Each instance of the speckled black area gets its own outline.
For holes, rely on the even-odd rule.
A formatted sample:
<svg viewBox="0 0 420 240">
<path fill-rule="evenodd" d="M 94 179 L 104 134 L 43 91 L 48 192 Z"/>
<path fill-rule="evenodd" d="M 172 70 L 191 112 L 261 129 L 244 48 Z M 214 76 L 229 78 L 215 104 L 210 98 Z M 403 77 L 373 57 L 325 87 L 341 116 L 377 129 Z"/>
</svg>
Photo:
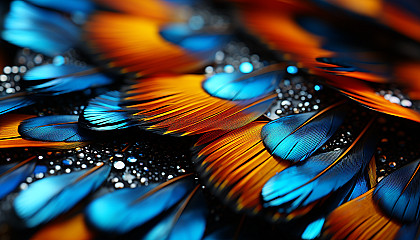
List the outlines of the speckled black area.
<svg viewBox="0 0 420 240">
<path fill-rule="evenodd" d="M 379 182 L 384 177 L 401 167 L 411 162 L 420 158 L 420 138 L 419 134 L 420 130 L 418 124 L 406 120 L 393 117 L 386 117 L 380 127 L 380 142 L 378 143 L 377 150 L 375 155 L 377 164 L 377 173 Z"/>
<path fill-rule="evenodd" d="M 344 98 L 331 89 L 322 85 L 310 77 L 303 73 L 297 74 L 286 74 L 284 79 L 280 83 L 276 90 L 277 98 L 265 115 L 270 119 L 273 120 L 286 116 L 296 114 L 321 110 L 338 101 L 342 100 Z"/>
</svg>

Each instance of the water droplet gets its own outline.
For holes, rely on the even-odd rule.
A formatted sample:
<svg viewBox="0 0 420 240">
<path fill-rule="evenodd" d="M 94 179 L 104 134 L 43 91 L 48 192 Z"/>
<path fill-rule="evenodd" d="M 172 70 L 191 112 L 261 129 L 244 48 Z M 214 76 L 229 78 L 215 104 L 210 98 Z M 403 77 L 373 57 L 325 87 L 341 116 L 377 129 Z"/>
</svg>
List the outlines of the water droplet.
<svg viewBox="0 0 420 240">
<path fill-rule="evenodd" d="M 194 15 L 196 16 L 193 16 L 189 19 L 188 24 L 192 30 L 199 30 L 204 27 L 205 22 L 202 16 L 198 15 Z"/>
<path fill-rule="evenodd" d="M 11 68 L 10 66 L 6 66 L 5 68 L 4 66 L 3 72 L 6 74 L 10 74 L 12 69 Z"/>
<path fill-rule="evenodd" d="M 283 106 L 286 106 L 291 105 L 291 102 L 287 100 L 285 100 L 281 102 L 282 107 Z"/>
<path fill-rule="evenodd" d="M 222 61 L 223 60 L 225 56 L 224 52 L 220 51 L 217 51 L 215 55 L 215 60 L 218 61 Z"/>
<path fill-rule="evenodd" d="M 131 163 L 133 163 L 137 162 L 137 158 L 136 158 L 132 156 L 131 156 L 127 158 L 127 161 Z"/>
<path fill-rule="evenodd" d="M 298 68 L 295 66 L 288 66 L 287 69 L 286 69 L 289 74 L 296 74 L 298 72 Z"/>
<path fill-rule="evenodd" d="M 390 97 L 389 101 L 392 103 L 400 104 L 400 99 L 397 97 L 393 96 L 391 97 Z"/>
<path fill-rule="evenodd" d="M 124 162 L 120 161 L 116 161 L 116 163 L 115 161 L 113 165 L 114 167 L 115 168 L 119 170 L 123 169 L 125 166 Z"/>
<path fill-rule="evenodd" d="M 20 189 L 23 190 L 27 189 L 28 188 L 28 184 L 26 183 L 21 183 L 20 185 Z"/>
<path fill-rule="evenodd" d="M 412 107 L 412 102 L 409 100 L 405 99 L 401 101 L 401 105 L 404 107 Z"/>
<path fill-rule="evenodd" d="M 243 73 L 248 73 L 252 72 L 254 67 L 253 66 L 251 63 L 247 62 L 244 62 L 239 65 L 239 70 Z"/>
<path fill-rule="evenodd" d="M 122 177 L 123 179 L 124 180 L 130 182 L 134 179 L 135 179 L 135 176 L 128 173 L 124 173 Z"/>
<path fill-rule="evenodd" d="M 214 70 L 212 66 L 207 66 L 205 69 L 205 73 L 207 74 L 211 74 L 215 71 Z"/>
<path fill-rule="evenodd" d="M 224 71 L 227 73 L 233 73 L 235 69 L 234 68 L 232 65 L 229 64 L 224 67 Z"/>
<path fill-rule="evenodd" d="M 390 162 L 389 165 L 389 167 L 394 168 L 396 167 L 396 163 L 394 162 Z"/>
<path fill-rule="evenodd" d="M 35 173 L 35 177 L 38 179 L 40 179 L 44 177 L 45 175 L 45 174 L 41 172 L 36 174 Z"/>
<path fill-rule="evenodd" d="M 63 56 L 59 55 L 57 57 L 56 55 L 53 59 L 53 64 L 57 66 L 60 66 L 65 64 L 65 58 Z"/>
</svg>

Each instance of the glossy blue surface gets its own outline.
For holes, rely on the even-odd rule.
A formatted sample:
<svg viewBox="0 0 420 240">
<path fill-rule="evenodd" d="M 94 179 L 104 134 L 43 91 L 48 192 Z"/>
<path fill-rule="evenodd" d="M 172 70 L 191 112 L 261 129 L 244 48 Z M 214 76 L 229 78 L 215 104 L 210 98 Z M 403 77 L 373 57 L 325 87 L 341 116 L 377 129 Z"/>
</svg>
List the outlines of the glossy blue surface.
<svg viewBox="0 0 420 240">
<path fill-rule="evenodd" d="M 19 94 L 16 94 L 12 95 L 8 95 L 4 97 L 0 98 L 0 114 L 4 114 L 11 111 L 34 104 L 33 100 L 27 96 L 22 96 Z"/>
<path fill-rule="evenodd" d="M 107 76 L 101 73 L 95 72 L 92 67 L 71 65 L 70 64 L 64 65 L 47 64 L 47 65 L 38 66 L 30 70 L 24 75 L 23 79 L 33 85 L 27 90 L 39 94 L 56 95 L 89 89 L 90 88 L 104 86 L 113 83 L 113 80 Z M 90 73 L 85 71 L 93 71 Z"/>
<path fill-rule="evenodd" d="M 87 141 L 92 139 L 88 134 L 84 133 L 82 129 L 79 128 L 78 122 L 79 116 L 75 115 L 54 115 L 50 116 L 45 116 L 32 118 L 22 121 L 18 129 L 20 134 L 25 138 L 36 139 L 36 140 L 58 142 L 64 141 L 65 142 L 70 142 Z"/>
<path fill-rule="evenodd" d="M 85 109 L 83 113 L 83 122 L 86 123 L 86 127 L 93 130 L 100 131 L 122 129 L 134 126 L 138 124 L 135 120 L 131 120 L 131 116 L 130 111 L 121 106 L 120 105 L 121 97 L 121 93 L 117 91 L 111 91 L 97 97 L 91 100 L 88 105 Z"/>
<path fill-rule="evenodd" d="M 287 68 L 287 72 L 290 74 L 296 74 L 298 72 L 298 68 L 295 66 L 288 66 Z"/>
<path fill-rule="evenodd" d="M 174 206 L 192 190 L 193 185 L 189 177 L 185 180 L 181 180 L 171 184 L 149 195 L 147 193 L 157 187 L 157 184 L 151 184 L 147 186 L 142 186 L 132 189 L 123 189 L 115 191 L 95 200 L 89 204 L 85 211 L 85 215 L 88 222 L 97 229 L 104 232 L 110 232 L 122 234 L 127 232 L 148 222 L 163 212 Z"/>
<path fill-rule="evenodd" d="M 21 218 L 27 227 L 34 227 L 47 222 L 70 209 L 90 193 L 96 190 L 103 182 L 107 178 L 111 168 L 109 165 L 104 165 L 97 170 L 85 176 L 89 169 L 79 171 L 68 174 L 63 174 L 42 179 L 33 183 L 25 190 L 18 195 L 14 201 L 13 206 L 18 217 Z"/>
<path fill-rule="evenodd" d="M 325 221 L 325 218 L 320 218 L 309 224 L 303 233 L 302 232 L 301 238 L 305 240 L 308 240 L 318 238 L 316 237 L 320 236 L 323 225 Z"/>
<path fill-rule="evenodd" d="M 4 27 L 2 34 L 3 39 L 21 47 L 25 47 L 49 56 L 54 56 L 62 53 L 78 44 L 80 37 L 80 29 L 66 18 L 58 13 L 36 7 L 23 1 L 13 1 L 11 4 L 10 11 L 5 18 Z"/>
<path fill-rule="evenodd" d="M 358 177 L 353 186 L 353 190 L 352 188 L 350 194 L 346 200 L 346 201 L 350 201 L 358 197 L 367 192 L 370 188 L 370 184 L 367 177 L 362 175 Z"/>
<path fill-rule="evenodd" d="M 418 171 L 420 167 L 420 159 L 419 159 L 395 171 L 380 181 L 374 191 L 373 198 L 384 211 L 390 216 L 401 221 L 407 221 L 411 222 L 419 219 L 420 205 L 420 175 Z"/>
<path fill-rule="evenodd" d="M 376 135 L 371 133 L 366 133 L 350 150 L 337 161 L 336 161 L 346 149 L 341 149 L 318 154 L 309 158 L 305 161 L 287 168 L 270 179 L 264 186 L 262 190 L 262 196 L 265 207 L 276 207 L 279 212 L 289 213 L 298 208 L 303 207 L 336 191 L 345 185 L 355 177 L 360 171 L 364 170 L 371 159 L 376 147 Z"/>
<path fill-rule="evenodd" d="M 293 115 L 283 117 L 269 123 L 263 127 L 261 134 L 264 144 L 270 153 L 282 159 L 294 162 L 302 161 L 311 155 L 329 139 L 341 125 L 345 117 L 345 113 L 342 108 L 339 107 L 328 111 L 309 121 L 317 112 L 312 112 Z"/>
<path fill-rule="evenodd" d="M 203 89 L 212 96 L 233 101 L 250 99 L 264 96 L 273 93 L 275 89 L 278 85 L 283 75 L 283 71 L 275 71 L 257 75 L 249 74 L 250 75 L 239 73 L 219 73 L 212 76 L 207 79 L 203 82 Z"/>
<path fill-rule="evenodd" d="M 67 1 L 47 0 L 27 0 L 27 1 L 42 7 L 45 7 L 69 13 L 80 12 L 85 13 L 89 13 L 93 11 L 94 9 L 94 5 L 93 0 L 75 0 Z"/>
<path fill-rule="evenodd" d="M 231 39 L 231 35 L 219 34 L 206 34 L 194 31 L 186 24 L 172 24 L 164 27 L 160 30 L 160 36 L 167 41 L 177 45 L 191 52 L 195 53 L 208 52 L 212 52 L 216 51 L 220 49 Z"/>
<path fill-rule="evenodd" d="M 187 204 L 186 208 L 182 211 L 181 206 L 186 200 L 180 203 L 176 209 L 175 209 L 162 220 L 158 223 L 145 235 L 143 239 L 148 240 L 162 239 L 175 240 L 187 239 L 192 240 L 200 240 L 204 234 L 206 226 L 207 209 L 204 198 L 201 192 L 197 192 Z M 177 220 L 176 216 L 179 212 L 181 214 Z"/>
<path fill-rule="evenodd" d="M 11 192 L 33 172 L 35 165 L 35 161 L 30 161 L 32 162 L 27 163 L 11 172 L 5 173 L 9 170 L 17 165 L 17 163 L 5 165 L 0 166 L 0 199 L 2 198 Z"/>
<path fill-rule="evenodd" d="M 418 220 L 416 221 L 411 223 L 407 223 L 402 226 L 398 232 L 395 238 L 395 240 L 420 240 L 420 220 Z"/>
</svg>

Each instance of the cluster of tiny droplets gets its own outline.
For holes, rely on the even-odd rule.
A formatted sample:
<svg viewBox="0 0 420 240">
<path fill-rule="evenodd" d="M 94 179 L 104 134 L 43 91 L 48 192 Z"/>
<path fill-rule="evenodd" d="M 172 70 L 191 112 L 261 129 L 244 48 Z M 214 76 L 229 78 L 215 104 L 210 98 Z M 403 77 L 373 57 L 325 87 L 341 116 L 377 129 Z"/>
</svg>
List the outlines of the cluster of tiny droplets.
<svg viewBox="0 0 420 240">
<path fill-rule="evenodd" d="M 54 59 L 47 57 L 42 54 L 34 52 L 26 48 L 24 48 L 17 53 L 16 62 L 16 66 L 5 66 L 3 69 L 3 74 L 0 75 L 0 79 L 1 83 L 0 87 L 0 91 L 2 95 L 7 94 L 12 94 L 21 91 L 21 81 L 23 77 L 26 72 L 34 67 L 45 64 L 52 63 Z"/>
<path fill-rule="evenodd" d="M 280 82 L 279 86 L 276 90 L 277 95 L 277 99 L 266 113 L 265 115 L 272 120 L 285 116 L 290 115 L 307 112 L 316 111 L 320 110 L 325 104 L 322 98 L 326 93 L 322 85 L 311 82 L 306 80 L 299 76 L 290 76 L 290 79 L 286 79 Z"/>
<path fill-rule="evenodd" d="M 349 126 L 342 126 L 337 132 L 334 137 L 332 137 L 330 141 L 328 141 L 325 145 L 321 147 L 321 150 L 328 151 L 335 150 L 340 148 L 344 148 L 354 141 L 353 135 L 351 131 L 348 127 Z"/>
<path fill-rule="evenodd" d="M 53 64 L 59 66 L 65 64 L 70 64 L 80 66 L 85 66 L 86 64 L 84 61 L 80 60 L 80 57 L 76 50 L 70 49 L 62 55 L 58 55 L 52 58 L 39 53 L 34 52 L 26 48 L 25 48 L 17 53 L 17 63 L 22 66 L 25 66 L 28 70 L 36 66 L 47 64 Z"/>
<path fill-rule="evenodd" d="M 55 151 L 37 152 L 37 164 L 33 173 L 31 176 L 27 177 L 25 182 L 20 185 L 20 189 L 24 189 L 28 187 L 29 184 L 37 180 L 45 178 L 45 177 L 63 174 L 67 174 L 72 172 L 90 168 L 100 163 L 104 162 L 102 155 L 105 150 L 101 151 L 92 151 L 87 147 L 79 147 L 74 149 Z"/>
<path fill-rule="evenodd" d="M 420 105 L 417 105 L 411 100 L 406 96 L 404 95 L 402 91 L 396 88 L 395 88 L 391 90 L 380 90 L 375 93 L 377 94 L 384 97 L 384 99 L 388 100 L 389 102 L 397 104 L 407 108 L 412 108 L 418 110 L 420 110 Z"/>
<path fill-rule="evenodd" d="M 16 61 L 18 65 L 25 66 L 28 70 L 32 68 L 43 64 L 47 64 L 52 62 L 52 60 L 48 57 L 42 54 L 31 51 L 30 49 L 25 48 L 21 50 L 17 53 Z"/>
<path fill-rule="evenodd" d="M 211 28 L 214 30 L 222 31 L 227 29 L 229 27 L 230 21 L 228 17 L 224 15 L 219 12 L 212 11 L 211 9 L 203 7 L 196 7 L 191 10 L 190 16 L 188 20 L 188 24 L 191 29 L 197 31 L 203 30 L 203 29 L 207 28 Z"/>
<path fill-rule="evenodd" d="M 1 83 L 0 88 L 1 95 L 12 94 L 21 91 L 20 81 L 21 81 L 22 76 L 27 70 L 28 69 L 24 66 L 5 66 L 3 69 L 3 74 L 0 75 L 0 79 Z"/>
<path fill-rule="evenodd" d="M 23 50 L 18 51 L 16 59 L 17 64 L 21 70 L 15 78 L 19 80 L 23 78 L 24 74 L 29 70 L 37 66 L 48 64 L 53 64 L 59 66 L 65 64 L 70 64 L 80 66 L 86 66 L 85 62 L 81 60 L 79 54 L 73 49 L 68 50 L 65 54 L 56 56 L 53 58 L 37 53 L 26 48 L 21 49 Z M 56 97 L 54 100 L 39 98 L 37 104 L 32 107 L 33 114 L 40 116 L 62 114 L 78 115 L 83 110 L 84 106 L 93 95 L 94 94 L 74 93 L 71 98 Z M 19 87 L 20 82 L 15 79 L 14 84 Z M 92 92 L 91 90 L 87 90 L 87 92 Z M 9 78 L 13 77 L 11 74 Z"/>
<path fill-rule="evenodd" d="M 239 42 L 230 42 L 224 49 L 216 52 L 214 58 L 214 64 L 209 66 L 205 67 L 205 73 L 210 76 L 216 73 L 231 73 L 235 72 L 248 73 L 261 68 L 266 64 L 261 60 L 259 55 L 251 53 L 250 49 L 246 45 L 245 43 Z"/>
<path fill-rule="evenodd" d="M 365 119 L 369 118 L 368 114 L 366 109 L 359 107 L 361 106 L 355 106 L 357 107 L 349 108 L 350 110 L 344 119 L 341 125 L 334 134 L 318 151 L 321 152 L 325 152 L 332 151 L 349 147 L 354 141 L 357 136 L 356 135 L 361 132 L 366 123 Z"/>
<path fill-rule="evenodd" d="M 169 143 L 162 144 L 154 137 L 150 140 L 137 141 L 132 144 L 122 143 L 115 142 L 111 144 L 93 144 L 83 147 L 78 147 L 70 150 L 31 152 L 37 155 L 37 164 L 32 175 L 26 178 L 26 181 L 19 186 L 21 190 L 26 189 L 28 185 L 37 180 L 51 176 L 65 174 L 93 167 L 101 163 L 111 164 L 112 168 L 111 173 L 107 181 L 107 186 L 118 189 L 128 187 L 133 188 L 142 185 L 147 185 L 150 183 L 163 182 L 192 171 L 187 148 L 181 149 L 180 152 L 164 150 L 168 148 Z M 8 162 L 13 161 L 14 156 L 6 158 Z M 14 157 L 20 158 L 18 155 Z"/>
<path fill-rule="evenodd" d="M 397 169 L 419 158 L 420 156 L 420 140 L 415 131 L 409 128 L 407 123 L 398 121 L 398 119 L 394 119 L 390 121 L 382 126 L 381 131 L 381 138 L 376 150 L 375 156 L 377 168 L 377 182 L 381 181 L 383 178 Z"/>
<path fill-rule="evenodd" d="M 121 188 L 128 187 L 133 188 L 139 185 L 147 185 L 154 182 L 163 182 L 191 171 L 187 152 L 177 154 L 171 153 L 169 154 L 152 143 L 137 142 L 125 152 L 117 152 L 111 159 L 113 170 L 109 179 L 110 183 L 116 188 Z"/>
<path fill-rule="evenodd" d="M 3 72 L 0 76 L 1 85 L 0 86 L 0 91 L 1 95 L 12 94 L 18 92 L 22 90 L 21 85 L 21 81 L 24 74 L 33 67 L 48 63 L 44 55 L 33 52 L 25 47 L 17 54 L 16 65 L 12 66 L 6 66 L 3 68 Z"/>
<path fill-rule="evenodd" d="M 50 58 L 42 54 L 34 52 L 26 48 L 24 48 L 18 52 L 16 61 L 16 65 L 12 66 L 6 66 L 3 68 L 3 72 L 0 76 L 0 94 L 3 95 L 16 93 L 22 91 L 21 81 L 25 73 L 29 70 L 33 68 L 44 64 L 48 64 L 52 63 L 58 65 L 66 64 L 71 63 L 69 64 L 79 65 L 83 66 L 85 63 L 77 59 L 77 53 L 73 50 L 69 50 L 66 54 Z"/>
</svg>

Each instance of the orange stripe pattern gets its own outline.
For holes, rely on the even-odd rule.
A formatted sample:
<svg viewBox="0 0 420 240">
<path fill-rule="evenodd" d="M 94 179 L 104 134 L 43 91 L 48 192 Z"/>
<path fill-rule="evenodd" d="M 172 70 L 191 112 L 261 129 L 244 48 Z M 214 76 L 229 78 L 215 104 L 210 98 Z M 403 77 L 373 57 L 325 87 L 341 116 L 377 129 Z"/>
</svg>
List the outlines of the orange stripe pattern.
<svg viewBox="0 0 420 240">
<path fill-rule="evenodd" d="M 48 142 L 28 140 L 22 138 L 18 131 L 18 127 L 20 123 L 24 120 L 31 118 L 36 117 L 35 115 L 10 114 L 9 114 L 5 114 L 0 116 L 0 148 L 28 147 L 41 147 L 52 148 L 67 149 L 85 145 L 87 143 L 75 142 L 66 143 L 64 142 Z"/>
<path fill-rule="evenodd" d="M 144 126 L 149 130 L 154 130 L 164 134 L 186 135 L 203 133 L 216 130 L 231 130 L 242 126 L 258 118 L 267 109 L 261 109 L 260 105 L 269 107 L 269 104 L 275 99 L 275 94 L 260 98 L 241 101 L 230 101 L 211 96 L 202 89 L 202 83 L 205 79 L 205 75 L 166 75 L 164 76 L 156 76 L 139 80 L 127 92 L 128 97 L 124 99 L 129 103 L 134 102 L 127 107 L 127 110 L 139 111 L 133 116 L 140 121 L 140 125 Z"/>
<path fill-rule="evenodd" d="M 210 142 L 206 145 L 196 146 L 196 149 L 200 149 L 197 154 L 195 161 L 197 165 L 198 170 L 207 182 L 207 185 L 227 202 L 234 206 L 237 211 L 248 211 L 254 214 L 258 213 L 262 208 L 260 197 L 261 190 L 265 183 L 273 176 L 287 167 L 289 163 L 274 158 L 265 148 L 261 138 L 261 129 L 268 122 L 262 121 L 255 121 L 245 126 L 227 133 L 215 140 L 206 138 L 211 137 L 212 134 L 203 135 L 198 142 Z"/>
<path fill-rule="evenodd" d="M 379 240 L 386 239 L 394 239 L 398 231 L 401 227 L 401 224 L 385 216 L 374 202 L 372 198 L 373 189 L 359 197 L 341 206 L 332 212 L 328 217 L 326 221 L 323 236 L 331 240 L 346 239 L 350 240 L 365 239 Z"/>
<path fill-rule="evenodd" d="M 108 64 L 108 67 L 117 69 L 124 73 L 135 73 L 139 76 L 155 73 L 168 72 L 182 73 L 194 70 L 203 65 L 207 56 L 195 56 L 178 46 L 163 39 L 159 33 L 162 24 L 158 21 L 152 19 L 126 14 L 107 12 L 98 12 L 91 17 L 89 22 L 85 26 L 85 34 L 90 46 L 90 50 L 102 61 Z"/>
</svg>

